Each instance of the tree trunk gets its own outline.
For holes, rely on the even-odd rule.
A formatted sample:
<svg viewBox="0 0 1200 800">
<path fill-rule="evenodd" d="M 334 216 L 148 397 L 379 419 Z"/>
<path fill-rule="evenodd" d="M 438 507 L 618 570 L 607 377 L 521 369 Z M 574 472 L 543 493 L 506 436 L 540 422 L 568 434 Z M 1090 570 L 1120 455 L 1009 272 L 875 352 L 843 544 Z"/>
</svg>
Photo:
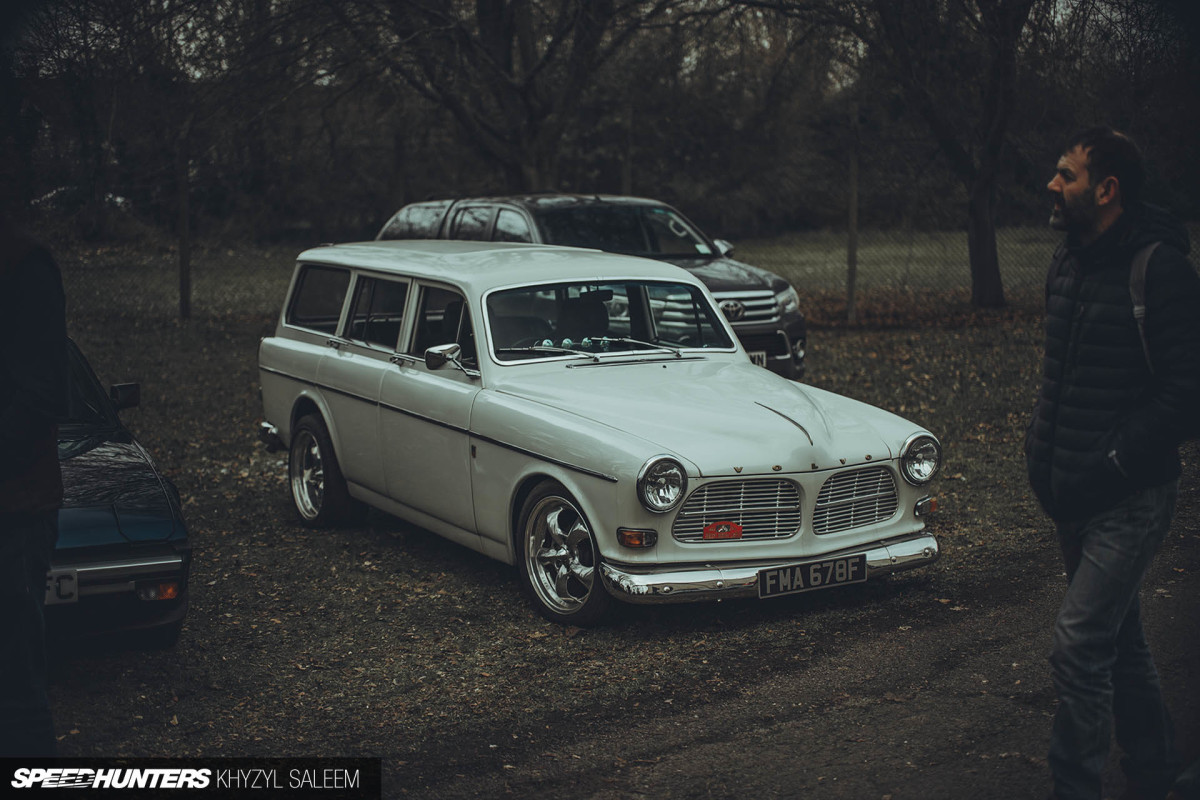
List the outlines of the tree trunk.
<svg viewBox="0 0 1200 800">
<path fill-rule="evenodd" d="M 969 258 L 972 281 L 972 304 L 979 308 L 1000 308 L 1006 304 L 999 267 L 994 216 L 995 204 L 995 181 L 979 178 L 971 185 L 968 204 L 968 240 Z"/>
<path fill-rule="evenodd" d="M 178 208 L 179 212 L 178 231 L 179 287 L 179 311 L 181 320 L 188 320 L 191 316 L 191 274 L 190 251 L 191 242 L 190 227 L 189 177 L 190 163 L 188 152 L 188 136 L 194 115 L 189 115 L 181 128 L 177 142 L 176 164 L 178 188 Z"/>
</svg>

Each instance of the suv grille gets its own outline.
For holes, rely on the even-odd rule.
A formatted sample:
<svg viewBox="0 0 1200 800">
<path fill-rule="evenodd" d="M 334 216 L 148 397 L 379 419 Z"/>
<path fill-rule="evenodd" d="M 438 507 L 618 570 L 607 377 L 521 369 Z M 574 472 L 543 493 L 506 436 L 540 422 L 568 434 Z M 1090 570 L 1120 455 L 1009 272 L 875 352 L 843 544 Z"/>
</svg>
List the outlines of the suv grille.
<svg viewBox="0 0 1200 800">
<path fill-rule="evenodd" d="M 672 533 L 677 540 L 685 542 L 704 542 L 703 530 L 707 525 L 719 522 L 734 522 L 742 527 L 741 540 L 757 540 L 783 538 L 794 535 L 801 526 L 801 506 L 799 488 L 791 481 L 779 479 L 759 479 L 742 481 L 725 481 L 708 484 L 694 491 L 685 502 L 674 522 Z"/>
<path fill-rule="evenodd" d="M 718 307 L 725 311 L 724 304 L 728 302 L 740 303 L 743 309 L 742 316 L 735 319 L 726 311 L 726 315 L 735 327 L 741 324 L 750 324 L 774 321 L 778 319 L 778 311 L 776 298 L 773 292 L 766 290 L 747 290 L 737 291 L 713 292 Z"/>
<path fill-rule="evenodd" d="M 814 513 L 813 525 L 815 534 L 828 534 L 868 525 L 893 517 L 898 505 L 897 487 L 891 473 L 886 467 L 870 467 L 835 474 L 826 481 L 819 492 Z"/>
</svg>

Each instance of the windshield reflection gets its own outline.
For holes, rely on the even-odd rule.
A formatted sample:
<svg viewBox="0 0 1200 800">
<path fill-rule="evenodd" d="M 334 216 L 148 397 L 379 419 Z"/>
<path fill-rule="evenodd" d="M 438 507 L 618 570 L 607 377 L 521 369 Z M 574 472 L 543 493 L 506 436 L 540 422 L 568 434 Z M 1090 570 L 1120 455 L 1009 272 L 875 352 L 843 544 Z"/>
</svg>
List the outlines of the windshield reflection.
<svg viewBox="0 0 1200 800">
<path fill-rule="evenodd" d="M 598 359 L 600 355 L 614 353 L 666 353 L 678 356 L 680 348 L 732 348 L 733 345 L 710 302 L 699 287 L 678 283 L 643 281 L 626 281 L 607 283 L 567 283 L 540 285 L 494 292 L 487 299 L 488 320 L 494 354 L 500 362 L 555 357 Z"/>
</svg>

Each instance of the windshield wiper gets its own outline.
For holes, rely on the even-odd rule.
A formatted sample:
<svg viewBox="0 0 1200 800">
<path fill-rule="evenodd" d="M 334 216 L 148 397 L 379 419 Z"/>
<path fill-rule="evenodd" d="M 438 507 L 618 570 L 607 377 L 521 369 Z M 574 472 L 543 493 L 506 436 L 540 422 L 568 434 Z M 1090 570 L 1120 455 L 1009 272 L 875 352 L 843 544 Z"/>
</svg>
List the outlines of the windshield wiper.
<svg viewBox="0 0 1200 800">
<path fill-rule="evenodd" d="M 543 352 L 570 355 L 586 358 L 596 363 L 600 360 L 597 355 L 583 351 L 564 347 L 544 345 L 535 345 L 537 346 L 514 347 L 499 347 L 495 349 L 497 353 Z"/>
<path fill-rule="evenodd" d="M 653 343 L 626 337 L 598 337 L 592 340 L 604 343 L 613 343 L 632 344 L 644 346 L 653 349 L 665 350 L 672 353 L 677 358 L 682 358 L 682 349 L 680 348 L 660 343 Z"/>
</svg>

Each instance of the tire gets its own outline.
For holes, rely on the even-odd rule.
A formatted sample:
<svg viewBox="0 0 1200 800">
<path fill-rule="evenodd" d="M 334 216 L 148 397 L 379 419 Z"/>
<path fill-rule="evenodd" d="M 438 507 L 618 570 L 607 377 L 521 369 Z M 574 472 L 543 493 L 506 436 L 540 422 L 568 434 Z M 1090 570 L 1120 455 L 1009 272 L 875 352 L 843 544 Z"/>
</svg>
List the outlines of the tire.
<svg viewBox="0 0 1200 800">
<path fill-rule="evenodd" d="M 519 566 L 523 587 L 541 615 L 555 623 L 586 627 L 597 624 L 609 610 L 613 600 L 604 587 L 600 572 L 601 560 L 594 533 L 576 502 L 562 486 L 552 481 L 545 481 L 537 486 L 524 502 L 519 519 Z"/>
<path fill-rule="evenodd" d="M 361 521 L 365 507 L 350 496 L 325 424 L 318 415 L 306 415 L 298 421 L 292 432 L 288 469 L 288 483 L 293 505 L 302 524 L 314 528 L 330 527 L 343 523 Z"/>
</svg>

